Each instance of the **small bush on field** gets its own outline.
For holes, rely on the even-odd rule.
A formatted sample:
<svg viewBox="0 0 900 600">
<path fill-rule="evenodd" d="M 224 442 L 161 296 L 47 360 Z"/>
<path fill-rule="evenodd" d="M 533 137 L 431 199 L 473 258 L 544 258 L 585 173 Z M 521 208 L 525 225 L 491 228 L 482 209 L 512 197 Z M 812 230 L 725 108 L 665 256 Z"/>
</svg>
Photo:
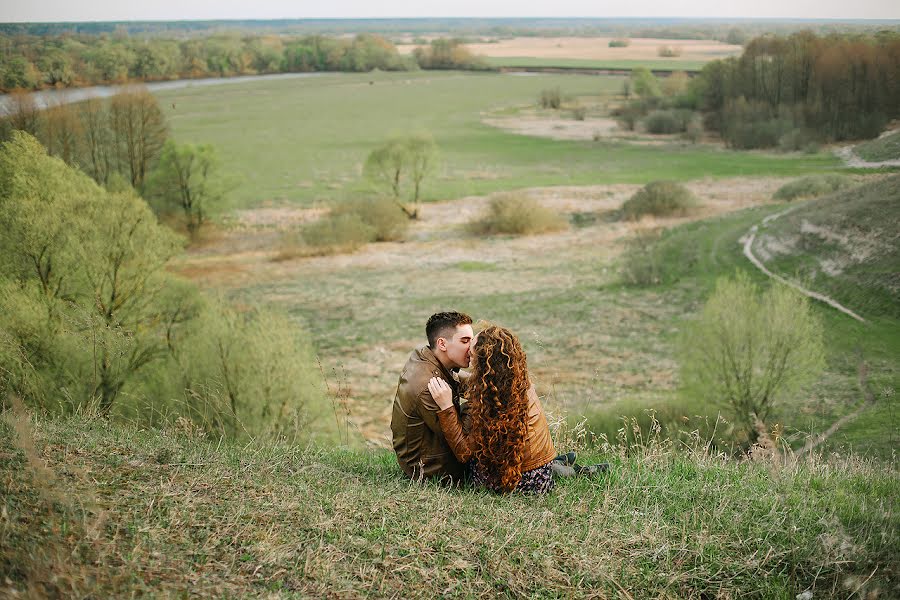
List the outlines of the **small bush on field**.
<svg viewBox="0 0 900 600">
<path fill-rule="evenodd" d="M 637 286 L 646 286 L 659 284 L 662 280 L 663 256 L 659 243 L 662 233 L 660 229 L 639 231 L 626 241 L 626 248 L 623 254 L 620 269 L 621 276 L 626 284 Z"/>
<path fill-rule="evenodd" d="M 587 111 L 586 107 L 579 105 L 572 108 L 572 116 L 574 120 L 582 121 L 585 120 L 586 115 Z"/>
<path fill-rule="evenodd" d="M 302 231 L 302 240 L 313 250 L 312 254 L 331 254 L 345 252 L 353 252 L 361 246 L 374 240 L 375 228 L 365 223 L 358 214 L 345 213 L 347 214 L 330 215 L 310 224 L 305 226 Z"/>
<path fill-rule="evenodd" d="M 788 152 L 805 150 L 813 145 L 817 145 L 820 140 L 815 131 L 805 128 L 795 128 L 781 136 L 778 141 L 778 147 L 781 151 Z"/>
<path fill-rule="evenodd" d="M 699 119 L 693 117 L 688 123 L 682 137 L 692 143 L 696 144 L 702 139 L 703 133 L 703 126 Z"/>
<path fill-rule="evenodd" d="M 469 230 L 475 234 L 506 234 L 527 235 L 559 230 L 566 227 L 566 221 L 558 214 L 542 206 L 535 200 L 525 195 L 514 193 L 506 193 L 497 195 L 491 198 L 490 203 L 484 214 L 469 223 Z"/>
<path fill-rule="evenodd" d="M 410 221 L 396 201 L 384 196 L 360 197 L 344 200 L 331 211 L 334 216 L 347 215 L 356 215 L 366 225 L 372 228 L 373 232 L 371 241 L 396 241 L 401 239 L 408 228 Z"/>
<path fill-rule="evenodd" d="M 628 220 L 637 220 L 645 215 L 662 216 L 683 215 L 688 213 L 696 204 L 696 200 L 689 190 L 682 185 L 674 182 L 662 181 L 656 181 L 648 184 L 623 204 L 622 209 L 623 217 Z"/>
<path fill-rule="evenodd" d="M 677 109 L 673 110 L 657 110 L 650 113 L 644 122 L 644 126 L 649 133 L 658 134 L 671 134 L 685 132 L 693 116 L 691 111 L 682 109 Z"/>
<path fill-rule="evenodd" d="M 539 104 L 542 108 L 559 109 L 561 105 L 562 99 L 559 87 L 542 90 L 539 99 Z"/>
<path fill-rule="evenodd" d="M 625 38 L 619 38 L 611 40 L 608 44 L 608 47 L 612 48 L 627 47 L 630 45 L 630 40 Z"/>
<path fill-rule="evenodd" d="M 658 56 L 666 58 L 677 57 L 681 55 L 681 47 L 664 45 L 659 47 L 657 52 Z"/>
<path fill-rule="evenodd" d="M 853 182 L 845 176 L 837 174 L 827 174 L 804 177 L 788 183 L 779 188 L 773 195 L 773 199 L 780 200 L 793 200 L 798 198 L 811 197 L 815 197 L 831 193 L 849 187 Z"/>
</svg>

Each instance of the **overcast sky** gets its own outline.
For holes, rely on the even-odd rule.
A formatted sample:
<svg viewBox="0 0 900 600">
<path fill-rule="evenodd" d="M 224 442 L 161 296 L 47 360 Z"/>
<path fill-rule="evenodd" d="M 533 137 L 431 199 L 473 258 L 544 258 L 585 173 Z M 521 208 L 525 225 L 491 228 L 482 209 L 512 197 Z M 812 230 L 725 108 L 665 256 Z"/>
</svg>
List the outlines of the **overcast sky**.
<svg viewBox="0 0 900 600">
<path fill-rule="evenodd" d="M 130 2 L 119 0 L 0 0 L 0 22 L 44 21 L 182 20 L 203 19 L 342 18 L 443 17 L 693 17 L 900 19 L 900 0 L 681 0 L 677 2 L 658 0 L 632 0 L 628 1 L 592 0 L 410 0 L 315 0 L 154 0 Z"/>
</svg>

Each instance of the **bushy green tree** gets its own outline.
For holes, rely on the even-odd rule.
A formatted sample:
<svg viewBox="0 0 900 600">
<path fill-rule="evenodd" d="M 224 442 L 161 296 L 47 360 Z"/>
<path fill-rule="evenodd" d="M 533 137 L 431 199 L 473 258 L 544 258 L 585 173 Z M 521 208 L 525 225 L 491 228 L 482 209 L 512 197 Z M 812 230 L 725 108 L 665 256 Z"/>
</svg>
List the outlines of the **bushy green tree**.
<svg viewBox="0 0 900 600">
<path fill-rule="evenodd" d="M 31 343 L 21 336 L 23 353 L 32 348 L 80 347 L 84 352 L 39 351 L 36 362 L 46 364 L 49 371 L 68 371 L 81 390 L 70 387 L 66 392 L 73 405 L 96 399 L 98 410 L 108 413 L 125 383 L 142 367 L 160 356 L 164 349 L 158 328 L 164 309 L 155 301 L 169 279 L 162 267 L 179 248 L 172 234 L 159 227 L 145 202 L 132 194 L 109 194 L 84 175 L 49 156 L 34 138 L 18 131 L 0 150 L 0 226 L 6 231 L 1 248 L 8 258 L 0 275 L 17 285 L 21 302 L 42 305 L 47 316 L 41 330 L 28 326 L 34 332 L 43 331 L 42 343 Z M 6 322 L 7 333 L 22 330 L 22 322 Z M 14 297 L 8 290 L 6 300 Z"/>
<path fill-rule="evenodd" d="M 403 137 L 395 137 L 371 152 L 364 165 L 364 175 L 377 185 L 389 191 L 409 218 L 414 219 L 418 216 L 416 205 L 420 201 L 422 184 L 427 177 L 434 173 L 437 168 L 439 159 L 438 147 L 430 135 L 422 133 Z M 408 197 L 413 206 L 409 207 L 403 201 L 404 195 Z"/>
<path fill-rule="evenodd" d="M 158 162 L 148 181 L 147 188 L 148 194 L 155 202 L 161 212 L 177 211 L 181 213 L 185 225 L 191 237 L 195 238 L 201 228 L 207 221 L 211 207 L 221 201 L 224 195 L 224 191 L 218 170 L 219 163 L 215 148 L 209 145 L 178 144 L 172 140 L 168 140 L 163 148 Z"/>
<path fill-rule="evenodd" d="M 158 223 L 146 203 L 131 190 L 110 193 L 77 170 L 48 155 L 35 138 L 17 130 L 0 148 L 0 269 L 0 398 L 14 392 L 29 404 L 55 413 L 88 410 L 150 424 L 183 414 L 201 425 L 228 435 L 305 435 L 313 418 L 322 423 L 327 408 L 312 361 L 312 351 L 301 329 L 284 317 L 262 311 L 242 314 L 222 304 L 205 302 L 194 286 L 168 273 L 165 265 L 179 249 L 178 237 Z"/>
<path fill-rule="evenodd" d="M 633 93 L 642 98 L 658 98 L 662 96 L 662 90 L 658 80 L 648 68 L 644 67 L 638 67 L 633 70 L 631 75 L 632 87 Z"/>
<path fill-rule="evenodd" d="M 765 423 L 777 407 L 817 377 L 824 367 L 823 329 L 804 296 L 784 285 L 774 285 L 762 294 L 746 274 L 738 273 L 735 278 L 719 278 L 714 292 L 696 321 L 688 323 L 683 336 L 679 359 L 683 386 L 694 397 L 704 399 L 729 409 L 749 442 L 755 441 L 757 420 Z"/>
</svg>

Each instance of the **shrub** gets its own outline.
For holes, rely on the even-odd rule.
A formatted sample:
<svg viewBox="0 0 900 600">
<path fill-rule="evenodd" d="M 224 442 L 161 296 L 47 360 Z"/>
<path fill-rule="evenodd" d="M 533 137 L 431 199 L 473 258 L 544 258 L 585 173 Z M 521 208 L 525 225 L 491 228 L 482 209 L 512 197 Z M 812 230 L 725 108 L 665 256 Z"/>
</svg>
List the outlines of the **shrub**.
<svg viewBox="0 0 900 600">
<path fill-rule="evenodd" d="M 690 80 L 688 74 L 684 71 L 675 71 L 661 81 L 661 88 L 665 96 L 670 97 L 675 97 L 686 93 Z"/>
<path fill-rule="evenodd" d="M 638 67 L 632 70 L 631 78 L 633 90 L 635 94 L 642 98 L 658 98 L 662 96 L 662 91 L 658 80 L 648 68 L 644 67 Z"/>
<path fill-rule="evenodd" d="M 543 108 L 559 109 L 562 101 L 560 89 L 558 88 L 551 88 L 542 90 L 539 99 L 539 105 Z"/>
<path fill-rule="evenodd" d="M 701 140 L 703 135 L 703 129 L 702 124 L 698 118 L 692 118 L 688 123 L 683 134 L 683 138 L 695 144 Z"/>
<path fill-rule="evenodd" d="M 637 220 L 645 215 L 662 216 L 683 215 L 688 213 L 696 204 L 696 198 L 682 185 L 674 182 L 664 181 L 656 181 L 648 184 L 623 204 L 622 209 L 623 217 L 628 220 Z"/>
<path fill-rule="evenodd" d="M 582 121 L 585 120 L 587 110 L 585 106 L 577 105 L 572 110 L 572 116 L 574 120 Z"/>
<path fill-rule="evenodd" d="M 630 45 L 630 40 L 626 38 L 617 38 L 609 41 L 608 47 L 612 48 L 627 47 Z"/>
<path fill-rule="evenodd" d="M 566 221 L 558 214 L 540 205 L 536 200 L 519 193 L 504 193 L 492 197 L 488 207 L 484 214 L 469 223 L 469 230 L 476 234 L 504 234 L 527 235 L 559 230 L 566 227 Z"/>
<path fill-rule="evenodd" d="M 626 241 L 626 247 L 621 260 L 620 274 L 626 284 L 637 286 L 647 286 L 661 283 L 662 277 L 662 255 L 659 249 L 659 242 L 661 235 L 661 229 L 639 230 L 635 235 Z"/>
<path fill-rule="evenodd" d="M 692 111 L 681 109 L 675 110 L 657 110 L 650 113 L 644 121 L 644 126 L 649 133 L 658 134 L 671 134 L 685 132 L 693 116 Z"/>
<path fill-rule="evenodd" d="M 834 192 L 852 185 L 852 181 L 845 176 L 837 174 L 828 174 L 824 175 L 817 175 L 804 177 L 788 183 L 780 187 L 773 195 L 773 199 L 780 200 L 792 200 L 805 197 L 815 197 Z"/>
<path fill-rule="evenodd" d="M 410 221 L 398 203 L 393 199 L 383 196 L 357 197 L 344 200 L 332 210 L 332 215 L 355 215 L 366 225 L 372 228 L 372 241 L 396 241 L 401 239 L 408 228 Z"/>
<path fill-rule="evenodd" d="M 375 229 L 366 223 L 356 214 L 347 213 L 338 215 L 332 214 L 305 226 L 301 233 L 303 241 L 317 253 L 322 254 L 329 254 L 354 251 L 361 246 L 374 240 Z"/>
<path fill-rule="evenodd" d="M 807 128 L 795 128 L 780 137 L 778 141 L 778 146 L 781 151 L 789 152 L 790 151 L 804 151 L 811 146 L 817 146 L 819 141 L 819 137 L 815 131 Z"/>
<path fill-rule="evenodd" d="M 822 325 L 810 309 L 808 299 L 787 286 L 776 284 L 762 294 L 745 274 L 739 273 L 735 279 L 719 278 L 714 292 L 696 321 L 689 323 L 682 338 L 679 356 L 683 386 L 690 396 L 731 408 L 736 423 L 743 427 L 747 443 L 756 441 L 758 423 L 764 423 L 781 400 L 815 379 L 824 367 L 824 349 Z"/>
<path fill-rule="evenodd" d="M 659 47 L 657 52 L 658 56 L 668 58 L 673 57 L 677 57 L 681 55 L 681 47 L 664 45 Z"/>
</svg>

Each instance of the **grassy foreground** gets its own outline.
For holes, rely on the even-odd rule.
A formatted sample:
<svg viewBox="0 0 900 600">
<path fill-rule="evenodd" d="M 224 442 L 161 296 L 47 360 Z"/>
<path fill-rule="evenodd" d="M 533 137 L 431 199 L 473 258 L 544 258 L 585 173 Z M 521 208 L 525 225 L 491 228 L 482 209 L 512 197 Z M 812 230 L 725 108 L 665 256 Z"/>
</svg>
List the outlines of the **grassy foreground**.
<svg viewBox="0 0 900 600">
<path fill-rule="evenodd" d="M 549 497 L 497 496 L 468 489 L 457 490 L 402 480 L 390 452 L 229 444 L 200 438 L 188 431 L 144 431 L 91 420 L 44 421 L 6 414 L 0 428 L 0 590 L 9 596 L 21 591 L 33 597 L 116 597 L 136 595 L 226 597 L 439 597 L 750 598 L 789 598 L 811 589 L 815 598 L 896 597 L 900 592 L 898 555 L 900 472 L 852 458 L 813 458 L 798 465 L 767 459 L 734 463 L 696 450 L 675 450 L 651 441 L 638 446 L 604 448 L 614 472 L 603 478 L 564 481 Z"/>
</svg>

